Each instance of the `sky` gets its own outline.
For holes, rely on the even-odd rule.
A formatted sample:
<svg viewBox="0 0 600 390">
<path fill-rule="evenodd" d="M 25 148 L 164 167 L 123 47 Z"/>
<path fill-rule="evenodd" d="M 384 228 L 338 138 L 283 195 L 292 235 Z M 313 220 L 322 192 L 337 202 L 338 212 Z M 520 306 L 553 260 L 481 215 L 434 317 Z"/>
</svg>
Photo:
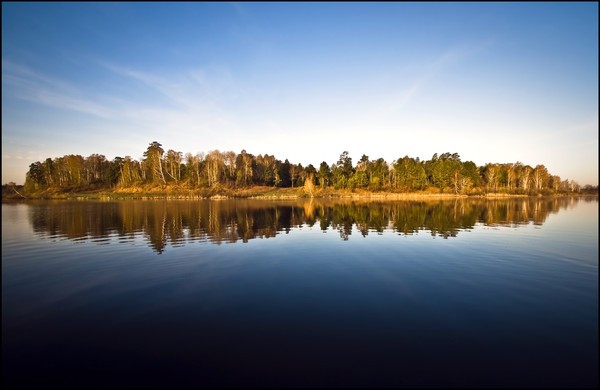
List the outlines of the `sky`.
<svg viewBox="0 0 600 390">
<path fill-rule="evenodd" d="M 214 150 L 267 154 L 304 165 L 336 162 L 343 151 L 348 151 L 355 164 L 363 154 L 390 162 L 405 156 L 430 159 L 434 153 L 458 153 L 463 161 L 504 163 L 543 164 L 552 174 L 584 184 L 598 185 L 598 3 L 403 3 L 35 3 L 2 2 L 2 182 L 23 183 L 30 163 L 69 154 L 103 154 L 110 160 L 117 156 L 140 159 L 150 142 L 157 141 L 165 148 L 192 154 Z"/>
</svg>

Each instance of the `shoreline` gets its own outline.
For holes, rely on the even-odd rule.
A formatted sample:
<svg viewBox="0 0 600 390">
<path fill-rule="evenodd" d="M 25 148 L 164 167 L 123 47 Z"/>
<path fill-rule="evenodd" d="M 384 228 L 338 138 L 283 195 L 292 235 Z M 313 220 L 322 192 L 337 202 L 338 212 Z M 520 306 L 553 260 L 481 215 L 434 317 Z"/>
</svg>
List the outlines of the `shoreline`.
<svg viewBox="0 0 600 390">
<path fill-rule="evenodd" d="M 32 194 L 24 197 L 20 194 L 3 195 L 1 200 L 137 200 L 161 199 L 166 200 L 237 200 L 286 200 L 311 199 L 349 199 L 372 200 L 416 200 L 439 199 L 490 199 L 513 198 L 544 197 L 597 196 L 599 194 L 577 194 L 549 193 L 529 194 L 487 193 L 459 194 L 434 192 L 428 191 L 407 193 L 395 192 L 375 192 L 363 190 L 348 191 L 350 190 L 319 189 L 311 193 L 301 188 L 250 187 L 239 189 L 217 188 L 208 189 L 164 188 L 154 188 L 142 189 L 138 188 L 109 191 L 104 190 L 75 192 L 46 191 Z"/>
</svg>

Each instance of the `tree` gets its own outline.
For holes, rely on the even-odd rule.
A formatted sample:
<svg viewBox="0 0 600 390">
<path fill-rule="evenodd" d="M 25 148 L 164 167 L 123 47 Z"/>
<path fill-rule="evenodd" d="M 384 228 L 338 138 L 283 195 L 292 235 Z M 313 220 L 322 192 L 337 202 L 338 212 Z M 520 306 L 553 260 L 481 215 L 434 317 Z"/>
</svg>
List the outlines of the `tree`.
<svg viewBox="0 0 600 390">
<path fill-rule="evenodd" d="M 319 182 L 319 183 L 323 189 L 324 188 L 328 185 L 329 185 L 331 178 L 331 171 L 329 165 L 324 161 L 320 164 L 319 169 L 318 174 L 317 174 Z"/>
<path fill-rule="evenodd" d="M 404 191 L 411 191 L 424 189 L 426 187 L 427 175 L 423 166 L 420 162 L 418 158 L 416 159 L 407 156 L 400 158 L 393 164 L 394 184 L 394 188 Z"/>
<path fill-rule="evenodd" d="M 219 150 L 212 150 L 206 157 L 206 165 L 208 181 L 208 186 L 214 186 L 219 184 L 224 172 L 225 168 L 224 158 Z"/>
<path fill-rule="evenodd" d="M 54 163 L 52 159 L 51 158 L 47 158 L 44 163 L 43 165 L 44 179 L 47 185 L 49 186 L 53 186 L 54 184 L 54 178 L 55 172 Z"/>
<path fill-rule="evenodd" d="M 349 179 L 353 174 L 352 160 L 349 156 L 347 151 L 344 151 L 340 156 L 337 164 L 332 164 L 331 168 L 332 176 L 332 182 L 335 189 L 347 188 L 351 184 Z"/>
<path fill-rule="evenodd" d="M 44 168 L 40 161 L 30 164 L 29 169 L 26 175 L 25 186 L 25 191 L 30 192 L 37 191 L 46 187 L 46 183 L 45 179 Z"/>
<path fill-rule="evenodd" d="M 388 180 L 390 171 L 390 169 L 387 163 L 383 158 L 379 158 L 379 159 L 369 162 L 367 168 L 368 181 L 368 185 L 371 190 L 380 190 L 382 187 L 390 184 Z"/>
<path fill-rule="evenodd" d="M 191 184 L 196 186 L 200 185 L 201 177 L 202 164 L 204 160 L 204 153 L 197 153 L 195 156 L 190 153 L 186 153 L 185 157 L 186 163 L 186 167 L 187 174 Z"/>
<path fill-rule="evenodd" d="M 237 178 L 236 173 L 238 156 L 235 152 L 231 151 L 226 152 L 222 153 L 222 157 L 224 166 L 224 171 L 225 181 L 229 183 L 235 182 Z"/>
<path fill-rule="evenodd" d="M 145 158 L 144 161 L 150 177 L 153 182 L 158 182 L 163 184 L 167 184 L 165 178 L 163 171 L 162 157 L 164 153 L 164 151 L 161 144 L 154 140 L 148 147 L 144 155 Z"/>
<path fill-rule="evenodd" d="M 546 188 L 547 181 L 549 177 L 549 173 L 544 165 L 536 165 L 532 172 L 533 183 L 535 190 L 540 191 Z"/>
<path fill-rule="evenodd" d="M 290 171 L 291 165 L 288 160 L 287 158 L 282 164 L 280 164 L 278 172 L 279 174 L 280 186 L 283 187 L 290 187 L 291 185 Z"/>
<path fill-rule="evenodd" d="M 122 187 L 129 187 L 143 180 L 141 175 L 142 169 L 141 165 L 138 161 L 134 160 L 129 156 L 126 156 L 122 162 L 121 167 L 121 174 L 119 180 L 119 185 Z"/>
<path fill-rule="evenodd" d="M 346 178 L 347 181 L 353 172 L 352 160 L 349 156 L 347 151 L 344 151 L 340 156 L 338 162 L 337 161 L 337 166 L 340 170 L 341 174 Z"/>
<path fill-rule="evenodd" d="M 516 174 L 515 165 L 511 163 L 512 164 L 506 164 L 506 184 L 508 191 L 514 190 L 516 178 Z"/>
<path fill-rule="evenodd" d="M 105 170 L 108 169 L 108 162 L 104 155 L 97 154 L 93 154 L 89 156 L 84 160 L 85 181 L 89 184 L 97 184 L 103 182 L 104 174 Z"/>
<path fill-rule="evenodd" d="M 554 175 L 550 176 L 549 185 L 555 193 L 558 193 L 560 188 L 561 183 L 561 179 L 560 176 Z"/>
<path fill-rule="evenodd" d="M 457 154 L 446 161 L 446 169 L 450 177 L 450 183 L 453 188 L 455 194 L 457 194 L 463 190 L 462 185 L 463 185 L 462 170 L 462 164 Z"/>
<path fill-rule="evenodd" d="M 177 183 L 180 181 L 181 177 L 182 152 L 177 152 L 171 149 L 169 149 L 166 154 L 165 161 L 164 166 L 165 164 L 165 171 L 169 177 Z"/>
<path fill-rule="evenodd" d="M 425 165 L 426 170 L 431 183 L 442 191 L 447 187 L 453 186 L 455 193 L 457 193 L 460 180 L 462 164 L 460 161 L 460 157 L 457 152 L 452 154 L 448 152 L 438 156 L 437 153 L 432 156 L 431 160 L 427 161 Z"/>
<path fill-rule="evenodd" d="M 369 181 L 366 170 L 360 169 L 362 170 L 357 170 L 352 176 L 349 181 L 350 187 L 353 188 L 357 187 L 360 188 L 365 188 L 369 185 Z"/>
<path fill-rule="evenodd" d="M 291 185 L 292 189 L 294 187 L 294 183 L 299 179 L 300 174 L 302 170 L 302 165 L 290 164 L 289 172 L 290 182 L 291 180 Z"/>
<path fill-rule="evenodd" d="M 108 178 L 107 180 L 111 187 L 116 185 L 120 178 L 124 160 L 122 157 L 116 156 L 109 164 L 109 168 L 107 174 Z"/>
<path fill-rule="evenodd" d="M 282 186 L 282 181 L 280 173 L 281 172 L 283 163 L 279 160 L 275 158 L 274 169 L 273 167 L 274 177 L 274 184 L 277 188 Z"/>
<path fill-rule="evenodd" d="M 4 194 L 4 189 L 7 188 L 11 188 L 13 192 L 22 197 L 23 198 L 25 198 L 25 196 L 20 193 L 16 188 L 16 183 L 11 181 L 12 182 L 6 183 L 8 184 L 3 185 L 3 196 Z M 311 195 L 312 197 L 312 192 Z"/>
<path fill-rule="evenodd" d="M 303 171 L 307 174 L 304 180 L 304 182 L 303 187 L 305 192 L 309 193 L 312 199 L 315 188 L 314 183 L 314 179 L 316 171 L 312 165 L 309 166 L 312 167 L 312 171 L 307 169 Z"/>
<path fill-rule="evenodd" d="M 481 176 L 479 175 L 479 171 L 476 164 L 471 161 L 467 161 L 462 164 L 461 179 L 461 190 L 463 193 L 468 190 L 469 190 L 473 187 L 479 187 L 481 183 Z"/>
<path fill-rule="evenodd" d="M 499 176 L 499 171 L 498 164 L 488 163 L 483 168 L 483 173 L 487 186 L 489 192 L 491 190 L 495 192 L 497 191 Z"/>
<path fill-rule="evenodd" d="M 267 154 L 263 155 L 258 155 L 256 158 L 256 173 L 257 183 L 263 185 L 271 186 L 275 185 L 276 169 L 276 160 L 274 156 L 270 156 Z"/>
<path fill-rule="evenodd" d="M 307 176 L 312 174 L 314 178 L 317 174 L 316 168 L 311 164 L 309 164 L 304 170 Z"/>
<path fill-rule="evenodd" d="M 526 192 L 528 191 L 531 178 L 530 176 L 533 169 L 528 165 L 524 165 L 518 161 L 515 165 L 515 169 L 519 187 L 522 191 Z"/>
<path fill-rule="evenodd" d="M 359 171 L 366 171 L 368 170 L 369 162 L 369 158 L 367 155 L 363 154 L 357 164 L 356 170 Z"/>
<path fill-rule="evenodd" d="M 252 184 L 253 174 L 254 170 L 253 168 L 256 164 L 254 160 L 254 156 L 248 153 L 244 150 L 242 150 L 235 160 L 236 174 L 236 184 L 238 185 L 247 186 Z"/>
<path fill-rule="evenodd" d="M 576 181 L 572 180 L 570 180 L 569 183 L 569 190 L 572 192 L 579 192 L 580 190 L 580 186 Z"/>
</svg>

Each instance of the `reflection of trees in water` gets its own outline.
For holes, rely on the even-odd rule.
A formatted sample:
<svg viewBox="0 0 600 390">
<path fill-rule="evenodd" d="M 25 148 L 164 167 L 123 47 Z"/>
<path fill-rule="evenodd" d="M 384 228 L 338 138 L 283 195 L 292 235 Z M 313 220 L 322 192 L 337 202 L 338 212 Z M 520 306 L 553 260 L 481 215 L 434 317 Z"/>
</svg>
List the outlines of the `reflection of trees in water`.
<svg viewBox="0 0 600 390">
<path fill-rule="evenodd" d="M 460 230 L 473 228 L 477 223 L 502 226 L 515 226 L 531 223 L 541 225 L 550 213 L 554 213 L 563 208 L 572 207 L 578 200 L 574 198 L 519 198 L 515 199 L 467 199 L 424 201 L 371 202 L 367 201 L 328 201 L 315 199 L 296 202 L 278 202 L 242 200 L 234 201 L 153 201 L 91 202 L 49 202 L 34 204 L 31 220 L 35 231 L 43 235 L 62 236 L 75 240 L 92 239 L 114 235 L 128 240 L 142 235 L 156 252 L 161 253 L 168 244 L 181 245 L 193 241 L 208 241 L 218 244 L 225 242 L 233 243 L 239 241 L 247 242 L 251 239 L 276 237 L 277 232 L 290 232 L 293 228 L 303 225 L 313 226 L 318 223 L 320 230 L 336 229 L 343 240 L 348 240 L 354 227 L 365 237 L 371 232 L 381 233 L 389 229 L 407 236 L 426 229 L 434 236 L 455 237 Z"/>
</svg>

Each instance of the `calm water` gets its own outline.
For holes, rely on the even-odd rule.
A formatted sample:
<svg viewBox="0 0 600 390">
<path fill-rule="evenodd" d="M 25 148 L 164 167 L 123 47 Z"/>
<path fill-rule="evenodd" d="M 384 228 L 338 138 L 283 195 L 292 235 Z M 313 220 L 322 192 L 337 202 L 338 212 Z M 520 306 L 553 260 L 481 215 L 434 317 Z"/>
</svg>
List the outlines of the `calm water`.
<svg viewBox="0 0 600 390">
<path fill-rule="evenodd" d="M 598 200 L 560 199 L 476 200 L 374 203 L 363 202 L 171 201 L 130 201 L 108 202 L 46 201 L 2 205 L 2 382 L 14 387 L 126 387 L 281 386 L 408 387 L 598 387 Z"/>
</svg>

